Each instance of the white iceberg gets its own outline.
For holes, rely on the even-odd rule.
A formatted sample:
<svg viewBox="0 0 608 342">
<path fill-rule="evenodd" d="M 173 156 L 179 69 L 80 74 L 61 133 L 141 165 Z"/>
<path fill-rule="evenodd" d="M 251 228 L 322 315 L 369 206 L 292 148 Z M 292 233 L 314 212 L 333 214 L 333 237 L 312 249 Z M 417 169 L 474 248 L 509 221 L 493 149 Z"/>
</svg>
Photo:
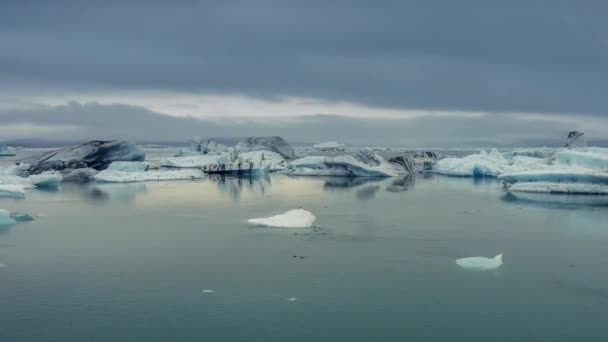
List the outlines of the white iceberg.
<svg viewBox="0 0 608 342">
<path fill-rule="evenodd" d="M 301 209 L 293 209 L 295 210 L 290 210 L 283 214 L 272 216 L 267 218 L 263 218 L 249 219 L 248 223 L 252 225 L 283 228 L 311 228 L 316 218 L 311 212 Z"/>
<path fill-rule="evenodd" d="M 163 170 L 139 171 L 122 171 L 104 170 L 95 175 L 95 180 L 99 182 L 116 183 L 141 182 L 146 181 L 156 181 L 179 180 L 191 180 L 203 178 L 204 174 L 202 171 L 193 169 L 185 169 L 181 170 Z"/>
<path fill-rule="evenodd" d="M 295 160 L 289 164 L 285 173 L 290 175 L 309 176 L 342 176 L 353 177 L 357 176 L 372 177 L 385 177 L 396 176 L 402 173 L 401 171 L 378 154 L 369 149 L 365 149 L 354 155 L 345 155 L 333 157 L 321 156 L 310 156 Z"/>
<path fill-rule="evenodd" d="M 41 188 L 57 188 L 63 180 L 63 176 L 59 172 L 51 171 L 47 171 L 39 174 L 29 176 L 27 179 L 35 186 Z"/>
<path fill-rule="evenodd" d="M 325 142 L 313 145 L 313 149 L 321 151 L 345 151 L 347 147 L 345 144 L 343 144 L 336 142 L 333 141 L 329 142 Z"/>
<path fill-rule="evenodd" d="M 456 264 L 461 267 L 467 269 L 483 271 L 488 270 L 495 269 L 501 266 L 503 262 L 502 261 L 502 253 L 493 258 L 481 257 L 472 257 L 457 259 Z"/>
<path fill-rule="evenodd" d="M 16 197 L 20 198 L 25 197 L 25 194 L 24 187 L 19 185 L 6 185 L 0 184 L 0 197 Z"/>
<path fill-rule="evenodd" d="M 504 156 L 496 149 L 492 149 L 490 153 L 488 153 L 483 149 L 479 154 L 470 155 L 462 158 L 445 158 L 437 162 L 435 166 L 435 172 L 445 175 L 453 176 L 476 177 L 496 177 L 503 173 L 508 164 L 508 162 Z"/>
</svg>

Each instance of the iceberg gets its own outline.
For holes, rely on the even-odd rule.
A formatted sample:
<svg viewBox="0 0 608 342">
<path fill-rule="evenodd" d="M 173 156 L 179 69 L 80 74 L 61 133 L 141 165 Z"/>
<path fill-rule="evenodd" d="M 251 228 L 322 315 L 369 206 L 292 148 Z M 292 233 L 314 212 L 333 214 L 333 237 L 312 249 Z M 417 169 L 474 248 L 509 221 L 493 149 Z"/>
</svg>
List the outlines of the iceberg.
<svg viewBox="0 0 608 342">
<path fill-rule="evenodd" d="M 93 181 L 95 175 L 100 171 L 90 168 L 84 168 L 80 169 L 62 170 L 63 181 L 70 182 L 81 182 L 81 183 Z"/>
<path fill-rule="evenodd" d="M 316 218 L 311 212 L 301 209 L 293 209 L 295 210 L 290 210 L 283 214 L 272 216 L 267 218 L 263 218 L 249 219 L 248 223 L 252 225 L 272 227 L 279 228 L 311 228 Z"/>
<path fill-rule="evenodd" d="M 107 141 L 94 140 L 74 147 L 64 148 L 20 159 L 15 163 L 29 165 L 27 171 L 31 174 L 36 174 L 51 170 L 55 170 L 59 171 L 69 169 L 92 168 L 98 170 L 102 170 L 106 168 L 114 161 L 144 161 L 146 153 L 132 142 L 116 140 Z"/>
<path fill-rule="evenodd" d="M 52 171 L 48 171 L 42 173 L 29 176 L 28 178 L 33 185 L 39 188 L 57 188 L 62 181 L 63 181 L 63 177 L 60 173 Z"/>
<path fill-rule="evenodd" d="M 587 142 L 583 132 L 573 131 L 568 134 L 567 140 L 564 146 L 566 148 L 578 148 L 587 147 Z"/>
<path fill-rule="evenodd" d="M 0 144 L 0 156 L 15 156 L 16 154 L 15 152 L 8 148 L 10 147 L 6 146 L 8 145 Z"/>
<path fill-rule="evenodd" d="M 222 144 L 220 144 L 212 140 L 198 136 L 190 139 L 189 143 L 189 147 L 180 149 L 175 156 L 178 157 L 187 156 L 191 156 L 205 154 L 216 154 L 228 151 L 228 147 Z"/>
<path fill-rule="evenodd" d="M 97 182 L 116 183 L 141 182 L 148 181 L 186 180 L 191 180 L 203 178 L 204 174 L 202 171 L 194 169 L 172 170 L 162 170 L 140 171 L 124 171 L 110 170 L 106 169 L 96 174 L 94 178 Z"/>
<path fill-rule="evenodd" d="M 479 154 L 471 155 L 461 158 L 445 158 L 437 162 L 435 168 L 435 172 L 445 175 L 452 176 L 477 177 L 496 177 L 504 172 L 504 170 L 508 163 L 504 156 L 497 149 L 492 149 L 490 153 L 488 153 L 483 149 Z"/>
<path fill-rule="evenodd" d="M 200 155 L 179 157 L 175 157 L 165 158 L 161 159 L 160 164 L 162 167 L 181 168 L 199 168 L 208 167 L 211 165 L 227 163 L 231 160 L 230 154 L 226 151 L 225 153 L 209 155 Z"/>
<path fill-rule="evenodd" d="M 467 269 L 483 271 L 499 268 L 502 264 L 502 253 L 493 258 L 479 257 L 472 257 L 457 259 L 456 264 L 461 267 Z"/>
<path fill-rule="evenodd" d="M 271 137 L 251 137 L 245 138 L 241 140 L 237 143 L 236 148 L 238 152 L 249 152 L 262 150 L 274 152 L 279 154 L 285 159 L 293 159 L 296 157 L 293 149 L 283 138 L 276 136 Z"/>
<path fill-rule="evenodd" d="M 6 185 L 0 184 L 0 197 L 14 197 L 21 198 L 25 197 L 25 194 L 24 187 L 19 185 Z"/>
<path fill-rule="evenodd" d="M 221 153 L 221 154 L 166 158 L 161 160 L 161 166 L 177 168 L 198 168 L 207 173 L 230 174 L 251 174 L 273 172 L 284 170 L 287 164 L 284 158 L 279 154 L 274 152 L 263 150 L 247 152 L 238 152 L 231 148 L 228 152 Z"/>
<path fill-rule="evenodd" d="M 353 177 L 359 176 L 368 177 L 386 177 L 395 176 L 407 172 L 403 168 L 397 167 L 387 161 L 377 153 L 370 149 L 364 149 L 353 155 L 345 155 L 333 157 L 321 156 L 310 156 L 298 159 L 288 164 L 285 173 L 289 175 L 300 176 L 330 176 Z"/>
<path fill-rule="evenodd" d="M 150 164 L 147 162 L 133 162 L 119 161 L 115 161 L 110 164 L 106 170 L 114 171 L 135 172 L 141 172 L 146 171 L 150 168 Z"/>
<path fill-rule="evenodd" d="M 347 147 L 346 145 L 332 141 L 333 142 L 325 142 L 313 145 L 312 147 L 314 150 L 323 151 L 345 151 Z"/>
</svg>

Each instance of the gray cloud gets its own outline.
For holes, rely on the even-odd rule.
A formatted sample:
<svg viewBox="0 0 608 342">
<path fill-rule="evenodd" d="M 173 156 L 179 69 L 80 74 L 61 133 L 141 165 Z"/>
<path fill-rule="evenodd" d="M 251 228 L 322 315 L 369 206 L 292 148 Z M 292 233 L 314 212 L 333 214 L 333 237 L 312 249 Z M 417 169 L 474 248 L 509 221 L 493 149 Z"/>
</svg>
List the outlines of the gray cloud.
<svg viewBox="0 0 608 342">
<path fill-rule="evenodd" d="M 360 118 L 326 115 L 303 116 L 281 120 L 268 120 L 248 118 L 204 120 L 166 116 L 140 107 L 120 105 L 104 105 L 93 103 L 84 104 L 74 102 L 61 106 L 39 106 L 35 108 L 15 110 L 0 109 L 0 141 L 4 130 L 15 133 L 13 127 L 35 124 L 37 128 L 35 137 L 27 132 L 12 134 L 10 138 L 31 138 L 67 141 L 122 138 L 148 142 L 184 142 L 192 136 L 223 137 L 240 137 L 254 135 L 279 135 L 294 143 L 300 142 L 305 143 L 333 140 L 362 145 L 384 145 L 421 147 L 513 145 L 553 145 L 562 143 L 567 133 L 572 128 L 568 122 L 524 119 L 508 116 L 454 117 L 421 117 L 414 119 L 394 119 Z M 606 129 L 599 126 L 595 136 L 591 133 L 590 138 L 604 138 L 596 135 Z"/>
<path fill-rule="evenodd" d="M 558 0 L 536 1 L 518 0 L 498 2 L 485 0 L 445 1 L 282 1 L 89 1 L 10 1 L 3 1 L 0 19 L 0 90 L 31 92 L 98 90 L 154 90 L 222 94 L 241 94 L 272 99 L 279 96 L 297 96 L 346 101 L 386 107 L 460 110 L 548 112 L 603 116 L 608 104 L 605 94 L 608 84 L 608 22 L 604 19 L 608 9 L 606 1 L 579 2 Z"/>
</svg>

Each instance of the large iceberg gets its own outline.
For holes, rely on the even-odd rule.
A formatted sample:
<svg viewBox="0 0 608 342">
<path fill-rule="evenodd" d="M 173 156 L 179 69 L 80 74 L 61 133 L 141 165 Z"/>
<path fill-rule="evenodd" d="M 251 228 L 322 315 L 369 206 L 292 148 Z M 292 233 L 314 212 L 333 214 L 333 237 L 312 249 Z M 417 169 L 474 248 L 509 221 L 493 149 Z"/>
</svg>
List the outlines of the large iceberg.
<svg viewBox="0 0 608 342">
<path fill-rule="evenodd" d="M 437 162 L 435 168 L 435 172 L 445 175 L 454 176 L 477 177 L 496 177 L 504 172 L 505 167 L 508 165 L 508 162 L 502 154 L 496 149 L 492 149 L 488 154 L 484 149 L 478 154 L 471 155 L 461 158 L 445 158 Z"/>
<path fill-rule="evenodd" d="M 353 155 L 345 155 L 333 157 L 321 156 L 310 156 L 298 159 L 288 164 L 285 174 L 303 176 L 338 176 L 353 177 L 357 176 L 374 177 L 382 177 L 395 176 L 407 172 L 402 165 L 395 165 L 387 161 L 377 153 L 370 149 L 364 149 Z"/>
<path fill-rule="evenodd" d="M 0 156 L 14 156 L 17 154 L 12 150 L 6 145 L 2 144 L 0 144 L 0 145 Z"/>
<path fill-rule="evenodd" d="M 189 180 L 204 178 L 204 173 L 197 169 L 170 169 L 148 170 L 150 164 L 143 162 L 114 162 L 105 170 L 101 171 L 94 176 L 95 180 L 99 182 L 116 183 L 151 181 L 182 180 Z"/>
<path fill-rule="evenodd" d="M 271 137 L 251 137 L 245 138 L 241 140 L 237 143 L 236 148 L 238 152 L 265 151 L 269 151 L 277 153 L 286 159 L 293 159 L 296 157 L 293 149 L 283 138 L 276 136 Z"/>
<path fill-rule="evenodd" d="M 518 170 L 502 174 L 499 178 L 509 191 L 575 194 L 608 194 L 608 149 L 602 148 L 578 148 L 576 149 L 562 149 L 555 153 L 548 164 L 543 167 L 530 167 L 526 170 Z"/>
<path fill-rule="evenodd" d="M 290 210 L 283 214 L 272 216 L 267 218 L 263 218 L 249 219 L 248 222 L 249 224 L 254 225 L 271 227 L 282 228 L 308 228 L 312 227 L 312 225 L 316 218 L 311 212 L 301 209 L 297 209 L 293 210 Z"/>
<path fill-rule="evenodd" d="M 224 152 L 220 154 L 213 154 L 179 157 L 165 158 L 161 160 L 160 166 L 176 168 L 197 168 L 209 173 L 218 173 L 247 174 L 273 172 L 285 169 L 287 164 L 284 158 L 280 154 L 273 152 L 264 150 L 247 152 L 237 152 L 231 147 L 228 152 Z"/>
<path fill-rule="evenodd" d="M 94 140 L 89 142 L 75 147 L 58 149 L 18 160 L 16 164 L 27 164 L 29 166 L 27 171 L 31 174 L 36 174 L 51 170 L 65 170 L 68 172 L 74 169 L 87 168 L 102 170 L 106 168 L 114 161 L 143 161 L 146 153 L 132 142 L 115 140 L 113 141 L 106 141 Z"/>
</svg>

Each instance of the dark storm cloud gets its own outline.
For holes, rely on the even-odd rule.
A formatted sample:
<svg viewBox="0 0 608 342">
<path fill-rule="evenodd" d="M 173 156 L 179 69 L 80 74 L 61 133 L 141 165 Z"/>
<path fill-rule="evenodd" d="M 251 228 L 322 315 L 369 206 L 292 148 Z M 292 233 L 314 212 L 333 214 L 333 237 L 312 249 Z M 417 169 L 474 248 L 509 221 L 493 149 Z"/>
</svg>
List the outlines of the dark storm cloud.
<svg viewBox="0 0 608 342">
<path fill-rule="evenodd" d="M 171 117 L 153 112 L 141 107 L 120 105 L 104 105 L 93 103 L 84 104 L 73 102 L 63 106 L 40 106 L 36 108 L 14 110 L 0 109 L 0 137 L 15 126 L 34 123 L 38 127 L 36 136 L 25 134 L 10 137 L 62 141 L 71 141 L 95 139 L 131 139 L 147 142 L 184 142 L 193 136 L 218 137 L 234 137 L 279 135 L 291 142 L 311 143 L 330 139 L 348 143 L 375 146 L 388 145 L 417 147 L 468 146 L 472 147 L 498 145 L 504 146 L 525 144 L 558 146 L 571 128 L 567 123 L 539 120 L 522 120 L 508 116 L 454 117 L 420 117 L 415 119 L 357 118 L 329 115 L 316 115 L 277 120 L 242 118 L 205 120 Z"/>
<path fill-rule="evenodd" d="M 28 89 L 32 91 L 123 90 L 163 90 L 221 94 L 241 94 L 272 99 L 286 95 L 348 101 L 386 107 L 462 110 L 576 113 L 603 115 L 608 103 L 605 95 L 608 83 L 608 4 L 604 1 L 487 1 L 226 1 L 23 1 L 2 1 L 0 16 L 0 89 Z"/>
</svg>

